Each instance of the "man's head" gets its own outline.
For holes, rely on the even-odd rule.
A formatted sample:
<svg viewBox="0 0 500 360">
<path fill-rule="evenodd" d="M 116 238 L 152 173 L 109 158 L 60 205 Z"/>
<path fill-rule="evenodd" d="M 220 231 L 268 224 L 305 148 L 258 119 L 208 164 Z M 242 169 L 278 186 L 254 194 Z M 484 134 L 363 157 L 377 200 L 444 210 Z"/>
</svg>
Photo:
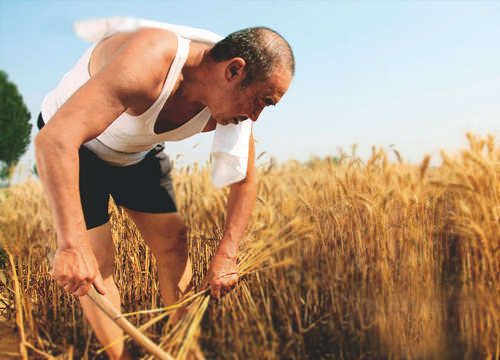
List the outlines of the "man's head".
<svg viewBox="0 0 500 360">
<path fill-rule="evenodd" d="M 255 27 L 236 31 L 219 42 L 209 51 L 209 55 L 213 61 L 223 66 L 224 83 L 227 95 L 223 96 L 225 104 L 214 104 L 216 109 L 212 109 L 214 118 L 221 123 L 236 123 L 246 118 L 250 118 L 255 121 L 264 107 L 268 105 L 275 105 L 287 90 L 295 71 L 295 62 L 292 50 L 287 41 L 276 32 L 268 28 L 262 27 Z"/>
<path fill-rule="evenodd" d="M 244 87 L 251 85 L 254 81 L 263 81 L 267 80 L 278 66 L 286 68 L 293 77 L 295 70 L 295 63 L 293 53 L 288 42 L 275 31 L 265 27 L 254 27 L 237 31 L 232 33 L 222 40 L 217 43 L 210 51 L 210 55 L 215 61 L 219 62 L 239 57 L 245 61 L 245 74 L 246 76 L 241 85 Z"/>
</svg>

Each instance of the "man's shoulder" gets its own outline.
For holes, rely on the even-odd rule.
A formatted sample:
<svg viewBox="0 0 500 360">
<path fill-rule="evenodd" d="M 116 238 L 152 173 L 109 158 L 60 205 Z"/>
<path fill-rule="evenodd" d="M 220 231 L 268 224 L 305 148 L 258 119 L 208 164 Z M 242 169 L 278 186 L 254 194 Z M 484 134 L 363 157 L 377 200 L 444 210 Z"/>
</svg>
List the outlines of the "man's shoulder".
<svg viewBox="0 0 500 360">
<path fill-rule="evenodd" d="M 142 28 L 131 33 L 118 33 L 106 39 L 96 47 L 92 55 L 91 63 L 92 73 L 96 73 L 106 65 L 117 60 L 122 60 L 128 64 L 135 63 L 143 70 L 148 71 L 162 70 L 165 66 L 172 62 L 176 55 L 177 49 L 177 35 L 171 31 L 154 28 Z"/>
<path fill-rule="evenodd" d="M 130 40 L 132 46 L 139 48 L 143 51 L 141 55 L 157 56 L 165 58 L 166 61 L 171 60 L 176 56 L 178 41 L 177 35 L 173 32 L 168 30 L 156 28 L 142 28 L 138 30 Z"/>
<path fill-rule="evenodd" d="M 135 32 L 121 35 L 122 38 L 111 39 L 106 48 L 102 48 L 101 54 L 105 54 L 106 58 L 100 72 L 95 73 L 95 80 L 108 87 L 121 101 L 127 107 L 140 109 L 149 107 L 150 103 L 160 95 L 166 74 L 177 53 L 177 37 L 175 33 L 160 29 L 144 28 Z"/>
</svg>

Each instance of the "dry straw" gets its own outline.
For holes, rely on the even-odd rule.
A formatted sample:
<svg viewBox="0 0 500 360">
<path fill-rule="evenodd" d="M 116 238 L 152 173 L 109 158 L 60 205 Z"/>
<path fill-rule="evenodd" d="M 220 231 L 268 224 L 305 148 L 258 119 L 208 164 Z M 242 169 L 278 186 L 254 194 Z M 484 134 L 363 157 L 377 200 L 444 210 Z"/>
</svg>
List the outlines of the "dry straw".
<svg viewBox="0 0 500 360">
<path fill-rule="evenodd" d="M 279 166 L 273 160 L 259 168 L 259 189 L 256 207 L 241 246 L 239 268 L 242 278 L 238 286 L 222 301 L 211 300 L 206 292 L 188 294 L 180 305 L 189 307 L 188 315 L 173 325 L 168 317 L 177 307 L 163 308 L 158 289 L 156 262 L 134 225 L 121 209 L 111 206 L 113 232 L 115 243 L 115 277 L 122 296 L 123 311 L 131 322 L 163 348 L 181 360 L 199 348 L 207 358 L 233 359 L 376 358 L 477 358 L 500 359 L 500 150 L 494 138 L 468 135 L 470 148 L 455 156 L 441 153 L 442 165 L 432 167 L 430 157 L 425 157 L 418 166 L 404 162 L 399 152 L 392 163 L 384 150 L 375 148 L 371 159 L 365 161 L 343 153 L 337 161 L 315 159 L 305 164 L 291 161 Z M 33 181 L 0 192 L 0 239 L 3 249 L 9 253 L 3 266 L 7 281 L 0 286 L 0 314 L 7 321 L 16 322 L 21 336 L 19 355 L 37 358 L 97 358 L 100 347 L 83 317 L 78 301 L 62 292 L 49 277 L 46 255 L 55 248 L 55 235 L 45 197 L 39 184 Z M 201 284 L 210 260 L 223 233 L 228 190 L 213 190 L 208 167 L 196 166 L 174 172 L 175 186 L 181 213 L 188 225 L 189 252 L 193 265 L 195 288 Z M 148 358 L 148 354 L 127 341 L 134 358 Z"/>
</svg>

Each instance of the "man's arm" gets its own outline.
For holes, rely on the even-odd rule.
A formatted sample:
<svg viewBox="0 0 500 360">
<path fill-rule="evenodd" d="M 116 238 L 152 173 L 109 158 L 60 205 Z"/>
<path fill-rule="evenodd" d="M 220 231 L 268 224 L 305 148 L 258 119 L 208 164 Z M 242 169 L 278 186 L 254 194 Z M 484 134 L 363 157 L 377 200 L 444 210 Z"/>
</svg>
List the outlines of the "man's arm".
<svg viewBox="0 0 500 360">
<path fill-rule="evenodd" d="M 164 49 L 159 49 L 157 44 L 159 40 L 168 41 L 169 35 L 143 30 L 126 42 L 93 77 L 71 96 L 35 138 L 36 158 L 39 175 L 48 198 L 56 229 L 58 248 L 54 261 L 53 276 L 66 291 L 81 296 L 87 293 L 90 284 L 94 283 L 99 291 L 104 291 L 96 260 L 89 243 L 79 196 L 79 163 L 78 150 L 82 144 L 100 134 L 122 113 L 128 109 L 133 109 L 138 102 L 147 103 L 149 97 L 154 100 L 154 92 L 160 92 L 164 74 L 172 60 Z M 173 47 L 172 51 L 175 57 L 177 41 L 172 33 Z"/>
<path fill-rule="evenodd" d="M 257 181 L 255 165 L 255 147 L 252 133 L 250 138 L 247 174 L 245 179 L 237 183 L 230 185 L 230 191 L 228 199 L 227 214 L 224 234 L 209 268 L 206 281 L 211 287 L 212 296 L 218 298 L 226 293 L 237 283 L 238 279 L 236 260 L 237 260 L 239 244 L 252 213 L 255 203 L 257 191 Z"/>
</svg>

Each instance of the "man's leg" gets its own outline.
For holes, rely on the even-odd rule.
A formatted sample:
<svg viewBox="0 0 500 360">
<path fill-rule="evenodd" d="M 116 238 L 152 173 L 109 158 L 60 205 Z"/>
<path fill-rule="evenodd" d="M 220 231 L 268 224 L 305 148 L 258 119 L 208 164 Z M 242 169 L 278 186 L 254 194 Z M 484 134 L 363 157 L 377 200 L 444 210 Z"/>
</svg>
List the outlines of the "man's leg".
<svg viewBox="0 0 500 360">
<path fill-rule="evenodd" d="M 118 310 L 121 306 L 120 295 L 113 278 L 114 260 L 114 246 L 111 233 L 111 229 L 109 221 L 103 225 L 99 226 L 88 231 L 89 239 L 92 249 L 97 259 L 107 292 L 105 296 Z M 102 345 L 105 346 L 111 343 L 117 339 L 123 337 L 123 331 L 101 310 L 95 305 L 91 299 L 85 296 L 79 298 L 85 315 L 92 327 Z M 122 341 L 106 350 L 110 359 L 131 359 L 130 355 L 124 350 L 124 342 Z"/>
<path fill-rule="evenodd" d="M 177 213 L 166 213 L 162 214 L 144 213 L 126 209 L 128 214 L 136 224 L 142 235 L 147 245 L 151 248 L 152 252 L 156 259 L 157 263 L 160 287 L 160 292 L 165 306 L 173 305 L 186 290 L 192 278 L 192 273 L 191 264 L 188 255 L 186 232 L 186 226 L 181 216 Z"/>
<path fill-rule="evenodd" d="M 157 265 L 160 285 L 160 291 L 163 301 L 166 306 L 173 305 L 188 289 L 192 279 L 192 270 L 190 261 L 188 256 L 187 241 L 187 231 L 185 223 L 178 213 L 166 213 L 162 214 L 144 213 L 126 209 L 128 214 L 136 224 L 142 235 L 146 243 L 151 249 L 157 261 Z M 186 358 L 190 360 L 204 360 L 205 358 L 202 353 L 197 344 L 193 344 L 193 346 Z M 174 313 L 173 318 L 174 323 L 184 316 L 185 308 Z"/>
</svg>

